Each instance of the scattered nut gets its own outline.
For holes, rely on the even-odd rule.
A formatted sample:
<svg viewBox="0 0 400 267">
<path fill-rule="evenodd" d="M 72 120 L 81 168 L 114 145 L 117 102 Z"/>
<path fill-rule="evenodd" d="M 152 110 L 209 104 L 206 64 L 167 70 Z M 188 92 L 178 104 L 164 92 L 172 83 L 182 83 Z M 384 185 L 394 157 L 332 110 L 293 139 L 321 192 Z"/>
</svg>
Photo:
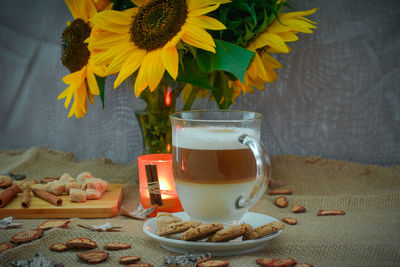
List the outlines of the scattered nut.
<svg viewBox="0 0 400 267">
<path fill-rule="evenodd" d="M 319 211 L 317 215 L 319 216 L 334 215 L 345 215 L 345 212 L 341 210 L 319 210 Z"/>
<path fill-rule="evenodd" d="M 269 195 L 291 195 L 293 193 L 291 189 L 274 189 L 269 191 Z"/>
<path fill-rule="evenodd" d="M 305 207 L 303 206 L 297 206 L 293 205 L 292 208 L 292 212 L 295 213 L 302 213 L 306 211 Z"/>
<path fill-rule="evenodd" d="M 282 196 L 279 196 L 281 197 L 277 197 L 274 201 L 274 204 L 279 207 L 282 208 L 284 208 L 288 206 L 288 201 L 286 197 Z"/>
<path fill-rule="evenodd" d="M 225 260 L 209 260 L 207 261 L 202 262 L 198 264 L 197 263 L 197 267 L 225 267 L 229 265 L 229 262 Z"/>
<path fill-rule="evenodd" d="M 0 243 L 0 254 L 4 251 L 10 249 L 14 247 L 11 243 L 7 242 L 4 242 Z"/>
<path fill-rule="evenodd" d="M 286 218 L 282 218 L 281 220 L 286 223 L 291 225 L 295 225 L 297 224 L 297 220 L 295 218 L 285 217 Z"/>
<path fill-rule="evenodd" d="M 70 221 L 68 220 L 56 220 L 52 219 L 54 220 L 47 220 L 42 223 L 37 227 L 38 229 L 47 230 L 53 228 L 63 228 L 67 226 Z"/>
</svg>

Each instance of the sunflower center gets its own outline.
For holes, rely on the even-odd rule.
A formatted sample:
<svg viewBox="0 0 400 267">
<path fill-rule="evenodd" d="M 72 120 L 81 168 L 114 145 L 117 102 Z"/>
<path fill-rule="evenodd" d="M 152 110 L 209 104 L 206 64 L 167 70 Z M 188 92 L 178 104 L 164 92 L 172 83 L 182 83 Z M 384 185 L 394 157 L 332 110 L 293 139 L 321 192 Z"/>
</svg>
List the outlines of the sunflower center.
<svg viewBox="0 0 400 267">
<path fill-rule="evenodd" d="M 138 14 L 134 18 L 130 31 L 131 36 L 131 40 L 135 45 L 144 50 L 151 51 L 162 47 L 176 35 L 184 24 L 187 17 L 187 6 L 185 0 L 155 0 L 139 8 Z"/>
<path fill-rule="evenodd" d="M 69 69 L 71 73 L 79 70 L 87 64 L 90 56 L 90 52 L 88 49 L 88 44 L 83 42 L 90 36 L 91 30 L 90 26 L 81 19 L 76 19 L 63 31 L 62 36 L 62 55 L 61 60 L 63 65 Z"/>
</svg>

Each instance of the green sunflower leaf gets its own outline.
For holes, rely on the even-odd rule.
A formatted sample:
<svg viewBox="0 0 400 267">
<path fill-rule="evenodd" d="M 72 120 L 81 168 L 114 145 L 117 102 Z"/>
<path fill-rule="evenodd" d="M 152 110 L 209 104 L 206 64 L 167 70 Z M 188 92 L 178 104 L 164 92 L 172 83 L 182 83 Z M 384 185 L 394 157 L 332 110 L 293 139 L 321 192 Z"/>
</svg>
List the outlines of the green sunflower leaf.
<svg viewBox="0 0 400 267">
<path fill-rule="evenodd" d="M 241 47 L 224 41 L 218 40 L 214 40 L 216 45 L 216 53 L 214 53 L 202 50 L 198 50 L 197 53 L 198 65 L 200 70 L 207 73 L 210 73 L 216 70 L 221 70 L 226 71 L 232 74 L 244 84 L 245 73 L 255 53 L 251 51 Z"/>
<path fill-rule="evenodd" d="M 181 82 L 188 83 L 207 89 L 212 90 L 213 88 L 210 84 L 208 80 L 209 77 L 208 74 L 200 70 L 196 61 L 194 57 L 190 53 L 186 53 L 182 56 L 181 61 L 182 66 L 179 69 L 178 75 L 176 81 Z"/>
<path fill-rule="evenodd" d="M 104 110 L 104 95 L 105 85 L 105 81 L 106 77 L 102 77 L 95 75 L 97 83 L 99 88 L 101 101 L 102 101 L 102 106 Z"/>
</svg>

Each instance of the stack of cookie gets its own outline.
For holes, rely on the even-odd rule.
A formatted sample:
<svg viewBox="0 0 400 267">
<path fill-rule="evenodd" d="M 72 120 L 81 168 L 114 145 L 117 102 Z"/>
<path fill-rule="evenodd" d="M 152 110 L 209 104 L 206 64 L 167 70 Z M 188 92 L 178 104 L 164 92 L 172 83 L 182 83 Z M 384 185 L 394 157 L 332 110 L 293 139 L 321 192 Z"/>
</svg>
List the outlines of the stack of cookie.
<svg viewBox="0 0 400 267">
<path fill-rule="evenodd" d="M 169 213 L 164 212 L 160 212 L 157 214 L 156 229 L 158 235 L 163 237 L 176 238 L 187 241 L 196 241 L 206 239 L 207 242 L 226 242 L 242 237 L 242 240 L 248 240 L 257 239 L 276 232 L 284 228 L 284 224 L 281 222 L 273 222 L 254 228 L 250 225 L 245 223 L 237 225 L 229 225 L 225 229 L 223 223 L 203 223 L 193 220 L 184 221 L 180 218 Z M 174 234 L 181 234 L 178 237 Z"/>
</svg>

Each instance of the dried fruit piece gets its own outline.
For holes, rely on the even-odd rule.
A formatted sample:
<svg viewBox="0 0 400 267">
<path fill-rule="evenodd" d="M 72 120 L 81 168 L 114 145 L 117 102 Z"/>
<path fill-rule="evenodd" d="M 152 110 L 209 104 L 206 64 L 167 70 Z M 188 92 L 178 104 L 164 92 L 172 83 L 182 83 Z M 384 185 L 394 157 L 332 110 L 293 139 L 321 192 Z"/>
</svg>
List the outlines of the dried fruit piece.
<svg viewBox="0 0 400 267">
<path fill-rule="evenodd" d="M 297 220 L 294 218 L 289 217 L 285 217 L 285 218 L 280 219 L 284 222 L 288 224 L 293 225 L 297 224 Z"/>
<path fill-rule="evenodd" d="M 68 250 L 68 248 L 65 243 L 54 243 L 50 245 L 50 250 L 57 252 L 62 252 Z"/>
<path fill-rule="evenodd" d="M 291 189 L 272 189 L 269 191 L 269 195 L 291 195 L 293 193 Z"/>
<path fill-rule="evenodd" d="M 297 261 L 293 259 L 290 258 L 286 259 L 277 259 L 265 258 L 261 258 L 263 259 L 259 259 L 255 262 L 258 262 L 256 263 L 263 267 L 288 267 L 292 266 L 297 263 Z"/>
<path fill-rule="evenodd" d="M 258 227 L 252 230 L 247 231 L 243 236 L 243 240 L 251 240 L 260 238 L 266 235 L 271 234 L 277 232 L 285 227 L 284 223 L 280 222 L 271 222 L 271 223 L 264 225 Z"/>
<path fill-rule="evenodd" d="M 54 220 L 47 220 L 42 223 L 37 227 L 38 229 L 47 230 L 53 228 L 63 228 L 67 226 L 70 221 L 71 220 L 58 220 L 52 219 Z"/>
<path fill-rule="evenodd" d="M 132 264 L 126 265 L 126 267 L 153 267 L 153 265 L 149 263 L 136 263 Z"/>
<path fill-rule="evenodd" d="M 124 256 L 119 259 L 119 263 L 122 264 L 127 265 L 125 264 L 130 264 L 135 263 L 139 261 L 140 261 L 141 257 L 139 256 Z"/>
<path fill-rule="evenodd" d="M 313 267 L 313 265 L 308 263 L 298 263 L 293 266 L 295 267 Z"/>
<path fill-rule="evenodd" d="M 59 179 L 61 177 L 59 176 L 48 176 L 50 177 L 46 177 L 40 180 L 40 183 L 45 184 Z"/>
<path fill-rule="evenodd" d="M 292 212 L 295 213 L 302 213 L 306 211 L 305 207 L 303 206 L 299 206 L 293 205 L 292 208 Z"/>
<path fill-rule="evenodd" d="M 0 244 L 0 255 L 3 251 L 13 248 L 13 245 L 11 243 L 7 242 L 3 242 L 1 243 Z"/>
<path fill-rule="evenodd" d="M 127 243 L 117 242 L 111 242 L 113 243 L 109 243 L 105 244 L 105 248 L 109 250 L 120 250 L 127 249 L 131 248 L 131 245 Z"/>
<path fill-rule="evenodd" d="M 90 252 L 80 253 L 82 254 L 77 254 L 78 258 L 85 262 L 85 263 L 92 264 L 97 264 L 106 261 L 108 257 L 108 253 L 104 251 L 88 251 Z"/>
<path fill-rule="evenodd" d="M 316 215 L 320 216 L 333 215 L 345 215 L 345 212 L 341 210 L 321 210 L 323 209 L 319 210 L 318 214 Z"/>
<path fill-rule="evenodd" d="M 75 238 L 66 242 L 66 246 L 73 249 L 76 248 L 91 248 L 89 249 L 95 248 L 97 247 L 97 243 L 94 241 L 88 238 Z"/>
<path fill-rule="evenodd" d="M 229 265 L 229 262 L 225 260 L 209 260 L 198 264 L 197 267 L 225 267 Z"/>
<path fill-rule="evenodd" d="M 11 238 L 11 242 L 14 244 L 19 244 L 23 243 L 28 242 L 41 237 L 43 233 L 44 232 L 40 229 L 31 229 L 33 230 L 28 230 L 17 233 Z"/>
<path fill-rule="evenodd" d="M 274 204 L 279 207 L 282 208 L 284 208 L 288 206 L 288 201 L 286 197 L 282 196 L 279 196 L 281 197 L 277 197 L 274 201 Z"/>
</svg>

